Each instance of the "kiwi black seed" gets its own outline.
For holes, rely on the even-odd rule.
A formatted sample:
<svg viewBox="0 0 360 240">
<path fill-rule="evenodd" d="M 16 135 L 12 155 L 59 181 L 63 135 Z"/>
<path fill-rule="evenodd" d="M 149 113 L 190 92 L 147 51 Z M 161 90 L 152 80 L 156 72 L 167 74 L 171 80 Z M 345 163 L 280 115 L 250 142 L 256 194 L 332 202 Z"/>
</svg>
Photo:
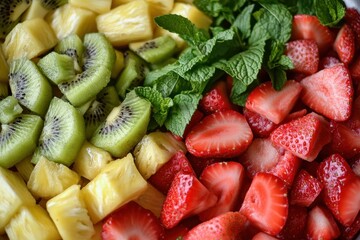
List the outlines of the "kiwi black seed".
<svg viewBox="0 0 360 240">
<path fill-rule="evenodd" d="M 146 133 L 150 118 L 151 106 L 150 102 L 136 95 L 135 91 L 131 91 L 126 96 L 123 102 L 118 106 L 113 109 L 107 117 L 96 130 L 90 140 L 91 143 L 96 146 L 106 150 L 115 157 L 123 157 L 137 144 Z"/>
<path fill-rule="evenodd" d="M 82 59 L 85 49 L 85 48 L 82 41 L 79 36 L 75 34 L 72 34 L 60 40 L 58 44 L 56 45 L 54 50 L 58 53 L 61 54 L 65 54 L 73 58 L 74 62 L 74 68 L 77 72 L 81 72 L 82 70 Z"/>
<path fill-rule="evenodd" d="M 44 116 L 46 112 L 53 95 L 51 86 L 47 79 L 43 75 L 40 71 L 35 63 L 28 59 L 24 58 L 20 58 L 11 62 L 9 72 L 9 82 L 11 91 L 13 96 L 18 99 L 19 103 L 24 106 L 31 111 L 41 116 Z"/>
<path fill-rule="evenodd" d="M 0 3 L 0 38 L 4 38 L 19 21 L 21 16 L 27 9 L 30 5 L 31 4 L 31 0 L 1 0 Z"/>
<path fill-rule="evenodd" d="M 37 142 L 43 126 L 43 121 L 40 116 L 27 114 L 22 114 L 10 123 L 1 125 L 0 138 L 0 166 L 7 168 L 14 166 L 16 164 L 33 153 L 36 147 Z"/>
</svg>

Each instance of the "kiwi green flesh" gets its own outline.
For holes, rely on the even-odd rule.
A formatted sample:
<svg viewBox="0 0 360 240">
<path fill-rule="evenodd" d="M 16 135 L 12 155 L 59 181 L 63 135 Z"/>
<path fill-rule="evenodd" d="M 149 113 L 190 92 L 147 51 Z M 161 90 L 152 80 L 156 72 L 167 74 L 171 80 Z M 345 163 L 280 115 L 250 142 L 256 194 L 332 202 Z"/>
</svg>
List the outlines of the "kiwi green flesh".
<svg viewBox="0 0 360 240">
<path fill-rule="evenodd" d="M 53 95 L 51 86 L 47 79 L 43 75 L 38 68 L 34 62 L 25 58 L 21 58 L 13 61 L 10 63 L 9 78 L 9 83 L 11 91 L 13 96 L 17 98 L 20 104 L 28 109 L 33 112 L 41 116 L 44 116 L 47 110 Z"/>
<path fill-rule="evenodd" d="M 4 83 L 0 82 L 0 100 L 4 99 L 5 98 L 9 95 L 9 87 L 7 83 Z"/>
<path fill-rule="evenodd" d="M 81 72 L 82 70 L 81 65 L 82 67 L 82 59 L 85 49 L 85 48 L 82 41 L 78 35 L 74 34 L 70 34 L 70 35 L 60 40 L 58 44 L 56 45 L 54 49 L 57 53 L 61 54 L 65 54 L 73 58 L 74 64 L 74 68 L 77 72 Z"/>
<path fill-rule="evenodd" d="M 19 104 L 16 98 L 12 96 L 9 96 L 4 99 L 0 101 L 0 123 L 5 124 L 7 124 L 11 122 L 21 114 L 23 109 L 22 108 Z"/>
<path fill-rule="evenodd" d="M 148 124 L 150 119 L 151 105 L 148 101 L 137 96 L 135 91 L 130 91 L 126 96 L 123 102 L 112 110 L 103 123 L 99 126 L 90 140 L 92 144 L 109 152 L 114 157 L 120 158 L 126 155 L 141 139 L 146 133 Z"/>
<path fill-rule="evenodd" d="M 58 98 L 54 97 L 51 102 L 44 121 L 44 127 L 40 135 L 38 148 L 36 150 L 36 154 L 44 156 L 49 160 L 69 166 L 73 163 L 85 139 L 85 132 L 83 116 L 70 104 Z"/>
<path fill-rule="evenodd" d="M 14 166 L 16 164 L 33 153 L 36 147 L 43 125 L 43 121 L 40 116 L 27 114 L 23 114 L 18 117 L 12 122 L 8 124 L 2 124 L 0 134 L 0 166 L 7 168 Z"/>
<path fill-rule="evenodd" d="M 0 38 L 5 38 L 5 37 L 19 21 L 21 16 L 27 9 L 30 5 L 31 4 L 31 0 L 1 0 L 0 3 Z"/>
<path fill-rule="evenodd" d="M 124 98 L 127 92 L 131 90 L 135 87 L 141 85 L 144 81 L 146 75 L 149 70 L 147 63 L 131 51 L 126 51 L 124 55 L 125 55 L 125 64 L 124 68 L 115 84 L 116 89 L 120 97 Z"/>
</svg>

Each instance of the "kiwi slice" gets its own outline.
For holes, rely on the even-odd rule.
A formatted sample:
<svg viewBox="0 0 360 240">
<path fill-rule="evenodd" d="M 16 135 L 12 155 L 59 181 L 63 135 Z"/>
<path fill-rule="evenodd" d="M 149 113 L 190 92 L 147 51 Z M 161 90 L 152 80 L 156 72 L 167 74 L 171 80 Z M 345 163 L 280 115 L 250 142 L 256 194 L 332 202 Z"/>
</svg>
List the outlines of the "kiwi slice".
<svg viewBox="0 0 360 240">
<path fill-rule="evenodd" d="M 85 49 L 82 41 L 79 36 L 75 34 L 72 34 L 60 40 L 58 44 L 56 45 L 54 50 L 58 53 L 67 55 L 73 58 L 74 62 L 74 68 L 77 72 L 81 72 L 82 70 L 81 65 L 82 67 L 82 59 Z"/>
<path fill-rule="evenodd" d="M 9 95 L 9 88 L 7 83 L 4 83 L 0 82 L 0 100 L 4 99 L 5 98 Z"/>
<path fill-rule="evenodd" d="M 160 63 L 168 59 L 173 56 L 173 54 L 177 51 L 177 47 L 176 42 L 173 38 L 167 35 L 164 35 L 151 40 L 146 41 L 144 42 L 130 43 L 129 46 L 130 49 L 137 54 L 143 59 L 149 63 Z"/>
<path fill-rule="evenodd" d="M 132 91 L 127 94 L 125 99 L 119 106 L 114 108 L 107 117 L 96 130 L 90 140 L 92 144 L 107 151 L 115 157 L 120 158 L 126 155 L 142 138 L 146 134 L 147 128 L 150 118 L 151 106 L 150 102 L 136 95 L 135 91 Z"/>
<path fill-rule="evenodd" d="M 0 38 L 5 38 L 5 37 L 19 21 L 21 16 L 29 7 L 31 3 L 31 0 L 1 0 L 0 3 Z"/>
<path fill-rule="evenodd" d="M 75 159 L 85 139 L 85 126 L 83 118 L 79 111 L 78 111 L 70 104 L 58 98 L 54 97 L 51 102 L 48 111 L 45 116 L 44 127 L 41 133 L 38 147 L 31 162 L 36 163 L 37 156 L 41 155 L 52 161 L 70 166 Z"/>
<path fill-rule="evenodd" d="M 119 95 L 123 98 L 124 98 L 127 92 L 133 89 L 133 88 L 142 84 L 144 80 L 146 75 L 149 71 L 149 67 L 148 67 L 146 62 L 138 56 L 132 52 L 127 50 L 124 54 L 125 58 L 125 65 L 115 85 L 117 91 Z"/>
<path fill-rule="evenodd" d="M 22 17 L 23 21 L 32 19 L 37 18 L 44 18 L 47 13 L 67 3 L 69 1 L 67 0 L 32 0 L 30 7 L 28 8 Z"/>
<path fill-rule="evenodd" d="M 74 78 L 75 78 L 75 74 L 74 63 L 73 58 L 65 54 L 60 54 L 55 52 L 51 52 L 44 57 L 40 59 L 37 65 L 45 76 L 55 84 L 60 84 L 60 83 L 68 81 Z"/>
<path fill-rule="evenodd" d="M 47 79 L 42 74 L 35 63 L 25 58 L 21 58 L 11 62 L 9 72 L 9 82 L 12 95 L 18 99 L 19 103 L 27 108 L 31 111 L 41 116 L 44 116 L 48 108 L 50 102 L 53 95 L 51 86 Z"/>
<path fill-rule="evenodd" d="M 22 108 L 19 104 L 17 99 L 16 98 L 12 96 L 9 96 L 4 99 L 0 101 L 0 123 L 2 123 L 7 124 L 11 122 L 22 113 L 23 109 Z"/>
<path fill-rule="evenodd" d="M 43 126 L 43 121 L 40 117 L 36 115 L 26 114 L 22 114 L 9 124 L 2 124 L 0 134 L 0 166 L 7 168 L 14 166 L 16 164 L 32 154 L 36 147 L 37 142 Z"/>
</svg>

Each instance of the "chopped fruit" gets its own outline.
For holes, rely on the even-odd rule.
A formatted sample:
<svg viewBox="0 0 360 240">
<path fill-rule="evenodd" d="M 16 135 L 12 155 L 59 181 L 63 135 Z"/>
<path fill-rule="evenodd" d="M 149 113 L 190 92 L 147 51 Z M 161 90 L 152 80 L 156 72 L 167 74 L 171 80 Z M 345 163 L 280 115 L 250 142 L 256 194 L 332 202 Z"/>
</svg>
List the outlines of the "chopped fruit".
<svg viewBox="0 0 360 240">
<path fill-rule="evenodd" d="M 234 157 L 239 155 L 245 151 L 250 144 L 253 138 L 252 132 L 244 116 L 240 113 L 233 110 L 223 110 L 225 111 L 216 112 L 207 116 L 198 124 L 197 124 L 187 136 L 185 140 L 186 147 L 190 153 L 198 157 Z"/>
<path fill-rule="evenodd" d="M 307 238 L 310 239 L 329 239 L 327 240 L 335 239 L 340 236 L 340 231 L 333 217 L 329 211 L 326 208 L 318 206 L 315 206 L 309 213 L 308 217 L 307 226 Z"/>
<path fill-rule="evenodd" d="M 31 162 L 31 156 L 28 157 L 24 159 L 20 162 L 15 165 L 15 167 L 17 171 L 24 180 L 25 182 L 29 182 L 28 181 L 32 172 L 34 168 L 34 166 Z"/>
<path fill-rule="evenodd" d="M 300 167 L 302 162 L 299 158 L 288 151 L 281 149 L 280 148 L 279 154 L 278 161 L 275 167 L 271 169 L 270 170 L 269 172 L 283 180 L 288 187 L 291 187 L 295 177 Z"/>
<path fill-rule="evenodd" d="M 352 165 L 352 169 L 356 175 L 360 177 L 360 157 L 359 157 L 352 163 L 351 167 Z"/>
<path fill-rule="evenodd" d="M 342 62 L 340 62 L 340 61 L 337 57 L 331 56 L 327 56 L 323 58 L 320 61 L 319 66 L 319 70 L 325 69 L 326 68 L 330 68 Z"/>
<path fill-rule="evenodd" d="M 190 163 L 186 157 L 184 151 L 180 150 L 174 154 L 170 159 L 169 161 L 164 164 L 161 168 L 157 170 L 158 171 L 147 180 L 165 195 L 168 191 L 173 180 L 175 176 L 178 172 L 193 174 L 195 174 L 192 168 Z"/>
<path fill-rule="evenodd" d="M 349 226 L 344 228 L 342 231 L 341 239 L 348 240 L 355 239 L 356 235 L 358 235 L 359 237 L 360 231 L 360 214 L 358 214 L 357 218 L 355 220 L 352 225 Z"/>
<path fill-rule="evenodd" d="M 315 111 L 335 121 L 342 121 L 347 120 L 350 116 L 354 89 L 353 91 L 352 81 L 348 69 L 341 63 L 330 68 L 324 69 L 316 73 L 305 78 L 300 82 L 303 88 L 301 99 L 306 105 Z"/>
<path fill-rule="evenodd" d="M 299 96 L 302 89 L 301 85 L 297 82 L 293 80 L 288 80 L 280 92 L 276 90 L 272 87 L 272 83 L 269 81 L 259 85 L 250 93 L 246 101 L 246 108 L 263 116 L 276 124 L 278 124 L 285 119 L 285 117 L 289 114 L 296 102 Z"/>
<path fill-rule="evenodd" d="M 257 113 L 250 110 L 246 108 L 243 108 L 243 113 L 251 129 L 255 136 L 260 137 L 268 137 L 270 134 L 278 125 L 274 123 L 268 119 Z"/>
<path fill-rule="evenodd" d="M 346 23 L 351 27 L 354 32 L 355 38 L 356 40 L 356 44 L 360 44 L 360 14 L 357 9 L 353 8 L 347 8 L 346 10 L 345 19 Z"/>
<path fill-rule="evenodd" d="M 288 122 L 295 119 L 305 116 L 308 112 L 307 113 L 307 109 L 302 109 L 297 111 L 296 111 L 289 114 L 285 119 L 283 123 Z"/>
<path fill-rule="evenodd" d="M 205 168 L 200 177 L 200 181 L 204 184 L 204 186 L 212 192 L 218 197 L 218 201 L 215 205 L 200 213 L 199 217 L 201 221 L 206 221 L 212 218 L 220 215 L 229 211 L 234 211 L 237 202 L 239 198 L 240 191 L 244 177 L 245 173 L 243 166 L 237 162 L 220 162 L 212 164 Z"/>
<path fill-rule="evenodd" d="M 211 239 L 240 239 L 241 235 L 240 234 L 244 227 L 246 219 L 241 213 L 237 212 L 228 212 L 223 214 L 202 223 L 196 226 L 192 229 L 185 235 L 183 239 L 186 240 Z"/>
<path fill-rule="evenodd" d="M 276 238 L 270 235 L 263 232 L 260 232 L 258 233 L 254 236 L 253 236 L 252 240 L 278 240 L 278 238 Z"/>
<path fill-rule="evenodd" d="M 271 235 L 277 235 L 285 225 L 288 214 L 288 206 L 287 187 L 281 179 L 271 174 L 265 173 L 259 173 L 254 177 L 243 203 L 241 207 L 240 212 L 246 216 L 250 222 L 261 230 Z"/>
<path fill-rule="evenodd" d="M 302 14 L 298 14 L 293 17 L 292 29 L 291 38 L 294 40 L 304 39 L 308 39 L 315 40 L 319 48 L 320 53 L 324 53 L 333 43 L 334 37 L 332 33 L 328 27 L 322 25 L 319 20 L 316 16 Z"/>
<path fill-rule="evenodd" d="M 292 61 L 294 65 L 294 71 L 306 74 L 311 74 L 315 73 L 318 69 L 319 61 L 319 52 L 317 44 L 314 40 L 307 40 L 297 40 L 291 41 L 286 44 L 286 49 L 285 53 Z"/>
<path fill-rule="evenodd" d="M 185 138 L 195 125 L 199 123 L 203 118 L 204 116 L 204 112 L 203 114 L 200 110 L 196 109 L 191 118 L 189 123 L 187 125 L 184 131 L 183 138 Z"/>
<path fill-rule="evenodd" d="M 199 104 L 200 110 L 206 114 L 210 114 L 215 112 L 233 108 L 229 98 L 229 93 L 228 95 L 226 83 L 225 81 L 218 81 L 203 97 L 200 101 Z"/>
<path fill-rule="evenodd" d="M 305 239 L 305 233 L 308 215 L 307 208 L 293 205 L 289 205 L 289 211 L 287 220 L 285 225 L 281 231 L 277 236 L 279 239 L 288 240 L 292 240 Z"/>
<path fill-rule="evenodd" d="M 343 157 L 348 158 L 349 158 L 353 157 L 359 153 L 360 153 L 360 140 L 359 136 L 360 133 L 353 130 L 344 124 L 333 121 L 331 121 L 330 124 L 332 135 L 331 150 L 336 153 L 340 153 Z"/>
<path fill-rule="evenodd" d="M 182 220 L 188 217 L 199 213 L 215 205 L 217 201 L 216 195 L 208 190 L 193 174 L 186 174 L 179 172 L 174 178 L 164 202 L 163 207 L 160 218 L 161 222 L 165 228 L 171 228 L 175 226 Z"/>
<path fill-rule="evenodd" d="M 103 240 L 131 239 L 142 239 L 155 240 L 162 239 L 164 234 L 164 230 L 160 224 L 159 220 L 156 217 L 152 212 L 148 210 L 143 208 L 135 202 L 131 201 L 118 209 L 112 213 L 105 219 L 103 224 L 101 236 Z"/>
<path fill-rule="evenodd" d="M 110 11 L 111 6 L 112 2 L 111 0 L 104 0 L 100 1 L 96 0 L 89 0 L 85 1 L 81 0 L 69 0 L 68 2 L 72 5 L 78 7 L 87 9 L 99 14 L 101 14 Z"/>
<path fill-rule="evenodd" d="M 296 177 L 290 193 L 290 204 L 301 206 L 308 207 L 312 204 L 319 195 L 323 187 L 319 180 L 312 176 L 305 170 L 300 170 L 300 171 Z"/>
<path fill-rule="evenodd" d="M 340 198 L 338 212 L 339 210 L 339 216 L 336 218 L 342 223 L 346 226 L 350 226 L 355 220 L 360 211 L 360 177 L 356 176 L 352 181 L 345 186 L 343 188 Z"/>
<path fill-rule="evenodd" d="M 193 169 L 197 176 L 199 177 L 204 169 L 208 166 L 214 163 L 219 162 L 225 161 L 228 159 L 216 158 L 205 158 L 197 157 L 189 153 L 187 153 L 187 157 L 192 166 Z"/>
<path fill-rule="evenodd" d="M 155 214 L 156 217 L 159 217 L 161 212 L 162 206 L 165 199 L 165 195 L 156 189 L 155 187 L 148 183 L 147 186 L 146 190 L 137 198 L 134 201 L 142 207 L 151 211 Z"/>
<path fill-rule="evenodd" d="M 328 123 L 323 117 L 315 113 L 309 113 L 303 117 L 293 120 L 287 123 L 281 125 L 275 130 L 271 134 L 271 139 L 273 143 L 282 147 L 293 153 L 295 155 L 303 159 L 308 161 L 312 161 L 316 158 L 322 147 L 331 141 L 331 138 Z"/>
<path fill-rule="evenodd" d="M 345 64 L 349 64 L 352 60 L 354 56 L 355 52 L 355 37 L 353 31 L 349 25 L 346 24 L 342 26 L 342 27 L 338 33 L 333 46 L 334 50 L 336 51 L 338 55 L 340 60 Z"/>
</svg>

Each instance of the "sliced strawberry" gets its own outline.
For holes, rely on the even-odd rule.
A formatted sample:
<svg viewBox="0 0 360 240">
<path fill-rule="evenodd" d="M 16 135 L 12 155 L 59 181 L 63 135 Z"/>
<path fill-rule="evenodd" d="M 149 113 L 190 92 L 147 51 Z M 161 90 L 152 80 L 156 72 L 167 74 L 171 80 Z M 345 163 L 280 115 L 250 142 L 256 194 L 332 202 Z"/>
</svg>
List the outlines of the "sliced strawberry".
<svg viewBox="0 0 360 240">
<path fill-rule="evenodd" d="M 190 163 L 186 157 L 184 152 L 180 150 L 172 156 L 170 160 L 163 165 L 157 172 L 148 179 L 149 182 L 160 191 L 166 195 L 170 186 L 171 183 L 177 173 L 180 172 L 192 174 L 195 174 L 192 168 Z"/>
<path fill-rule="evenodd" d="M 293 240 L 306 239 L 305 234 L 307 219 L 308 214 L 307 209 L 308 208 L 292 205 L 290 205 L 289 208 L 288 218 L 284 227 L 281 231 L 277 236 L 279 239 L 288 240 Z"/>
<path fill-rule="evenodd" d="M 174 178 L 164 202 L 160 217 L 161 222 L 165 228 L 171 228 L 175 226 L 183 219 L 188 217 L 199 213 L 215 205 L 217 201 L 217 197 L 212 193 L 192 174 L 187 174 L 179 172 Z"/>
<path fill-rule="evenodd" d="M 356 40 L 357 45 L 360 45 L 360 13 L 354 8 L 347 8 L 346 10 L 345 19 L 346 23 L 350 25 L 350 26 L 354 32 Z"/>
<path fill-rule="evenodd" d="M 252 239 L 253 240 L 278 240 L 278 238 L 276 238 L 268 234 L 263 232 L 260 232 L 256 234 Z"/>
<path fill-rule="evenodd" d="M 274 123 L 268 119 L 257 113 L 250 110 L 244 107 L 243 112 L 243 113 L 247 121 L 255 136 L 260 137 L 268 137 L 270 134 L 278 125 Z"/>
<path fill-rule="evenodd" d="M 215 85 L 211 88 L 209 92 L 205 93 L 205 94 L 199 103 L 199 108 L 206 114 L 210 114 L 215 112 L 233 108 L 232 103 L 231 103 L 229 98 L 229 94 L 227 91 L 227 85 L 225 81 L 217 81 Z"/>
<path fill-rule="evenodd" d="M 360 153 L 360 133 L 357 132 L 353 130 L 347 126 L 343 124 L 335 122 L 336 121 L 331 121 L 330 125 L 332 134 L 331 150 L 332 149 L 334 153 L 339 153 L 346 158 L 350 158 Z"/>
<path fill-rule="evenodd" d="M 319 63 L 319 50 L 317 45 L 314 40 L 295 40 L 287 43 L 286 48 L 285 54 L 291 59 L 294 65 L 293 71 L 303 73 L 308 75 L 317 72 Z"/>
<path fill-rule="evenodd" d="M 329 47 L 333 44 L 334 38 L 333 34 L 328 27 L 322 25 L 316 16 L 300 14 L 293 16 L 293 20 L 291 38 L 292 40 L 307 39 L 315 40 L 319 48 L 320 53 L 325 53 Z"/>
<path fill-rule="evenodd" d="M 289 114 L 296 102 L 299 96 L 302 89 L 301 85 L 297 82 L 293 80 L 288 80 L 281 91 L 277 91 L 272 87 L 272 83 L 269 81 L 261 84 L 254 89 L 249 95 L 247 99 L 245 104 L 246 108 L 263 116 L 273 122 L 279 124 Z"/>
<path fill-rule="evenodd" d="M 360 98 L 358 95 L 354 101 L 352 105 L 352 112 L 350 118 L 346 121 L 342 123 L 344 124 L 355 132 L 360 134 Z"/>
<path fill-rule="evenodd" d="M 240 234 L 244 226 L 246 219 L 241 213 L 237 212 L 228 212 L 223 214 L 202 223 L 196 226 L 192 229 L 184 236 L 184 240 L 188 240 L 211 239 L 224 239 L 222 240 L 229 239 L 240 239 Z"/>
<path fill-rule="evenodd" d="M 197 124 L 187 136 L 185 140 L 186 147 L 190 153 L 198 157 L 204 157 L 208 158 L 215 157 L 234 157 L 239 155 L 245 151 L 253 139 L 253 134 L 244 116 L 239 112 L 232 110 L 225 110 L 223 111 L 219 111 L 207 116 L 198 124 Z"/>
<path fill-rule="evenodd" d="M 245 173 L 243 166 L 237 162 L 218 162 L 220 163 L 215 163 L 205 168 L 200 177 L 200 180 L 204 185 L 206 187 L 218 197 L 217 203 L 212 207 L 199 214 L 200 221 L 205 221 L 229 211 L 235 211 L 235 206 L 238 200 L 241 188 Z"/>
<path fill-rule="evenodd" d="M 358 156 L 353 162 L 351 165 L 353 171 L 356 175 L 360 177 L 360 156 Z"/>
<path fill-rule="evenodd" d="M 326 56 L 320 60 L 319 66 L 319 70 L 326 69 L 326 68 L 330 68 L 340 63 L 341 63 L 339 59 L 337 57 L 331 56 Z"/>
<path fill-rule="evenodd" d="M 341 28 L 336 37 L 335 41 L 333 45 L 334 50 L 336 51 L 341 61 L 345 64 L 349 64 L 352 60 L 354 56 L 355 52 L 355 37 L 353 31 L 349 25 L 345 24 L 341 27 Z"/>
<path fill-rule="evenodd" d="M 351 78 L 348 69 L 343 64 L 339 64 L 330 68 L 324 69 L 316 73 L 305 78 L 300 82 L 303 88 L 301 99 L 306 105 L 315 111 L 335 121 L 346 121 L 350 116 L 354 90 L 353 89 Z"/>
<path fill-rule="evenodd" d="M 355 56 L 354 60 L 349 66 L 349 68 L 350 74 L 353 80 L 356 84 L 359 84 L 360 80 L 360 55 L 356 56 Z"/>
<path fill-rule="evenodd" d="M 282 147 L 286 149 L 295 155 L 305 160 L 309 161 L 313 161 L 317 156 L 323 146 L 330 142 L 330 133 L 328 123 L 324 118 L 319 115 L 315 113 L 309 113 L 303 117 L 293 120 L 287 123 L 282 124 L 275 130 L 271 134 L 271 139 L 273 143 Z"/>
<path fill-rule="evenodd" d="M 200 110 L 197 109 L 192 116 L 189 123 L 187 125 L 184 131 L 183 137 L 186 138 L 187 134 L 190 132 L 193 127 L 201 121 L 204 116 L 204 112 L 203 114 Z"/>
<path fill-rule="evenodd" d="M 283 123 L 288 122 L 295 119 L 305 116 L 308 112 L 307 113 L 307 109 L 302 109 L 291 113 L 287 116 L 283 122 Z"/>
<path fill-rule="evenodd" d="M 105 219 L 102 227 L 102 231 L 101 236 L 103 240 L 133 239 L 153 239 L 155 240 L 162 239 L 164 235 L 164 230 L 159 221 L 157 217 L 149 210 L 143 208 L 135 202 L 131 201 L 118 209 L 112 213 Z"/>
<path fill-rule="evenodd" d="M 301 171 L 297 175 L 290 193 L 290 202 L 291 204 L 300 206 L 309 207 L 315 200 L 319 195 L 323 187 L 319 180 L 312 176 L 305 170 L 299 170 Z"/>
<path fill-rule="evenodd" d="M 344 186 L 340 196 L 338 211 L 339 211 L 337 218 L 343 225 L 348 226 L 349 226 L 354 222 L 356 217 L 359 213 L 360 209 L 360 177 L 356 176 L 355 175 L 354 179 Z"/>
<path fill-rule="evenodd" d="M 341 236 L 341 239 L 347 240 L 351 240 L 354 239 L 358 240 L 360 236 L 360 212 L 354 222 L 350 226 L 346 227 L 343 228 Z M 357 234 L 357 239 L 356 237 Z"/>
<path fill-rule="evenodd" d="M 278 234 L 284 226 L 288 215 L 288 207 L 287 188 L 283 181 L 274 175 L 266 173 L 259 173 L 254 177 L 243 203 L 240 212 L 246 216 L 250 222 L 264 232 L 274 236 Z"/>
<path fill-rule="evenodd" d="M 318 206 L 315 206 L 309 213 L 308 217 L 307 226 L 307 238 L 310 239 L 319 239 L 328 240 L 335 239 L 340 236 L 340 231 L 333 217 L 329 211 L 326 208 Z"/>
<path fill-rule="evenodd" d="M 222 162 L 227 160 L 228 159 L 218 158 L 203 158 L 195 156 L 187 152 L 187 154 L 186 155 L 193 169 L 196 174 L 196 176 L 200 177 L 201 174 L 204 169 L 208 166 L 214 163 L 218 162 Z"/>
</svg>

